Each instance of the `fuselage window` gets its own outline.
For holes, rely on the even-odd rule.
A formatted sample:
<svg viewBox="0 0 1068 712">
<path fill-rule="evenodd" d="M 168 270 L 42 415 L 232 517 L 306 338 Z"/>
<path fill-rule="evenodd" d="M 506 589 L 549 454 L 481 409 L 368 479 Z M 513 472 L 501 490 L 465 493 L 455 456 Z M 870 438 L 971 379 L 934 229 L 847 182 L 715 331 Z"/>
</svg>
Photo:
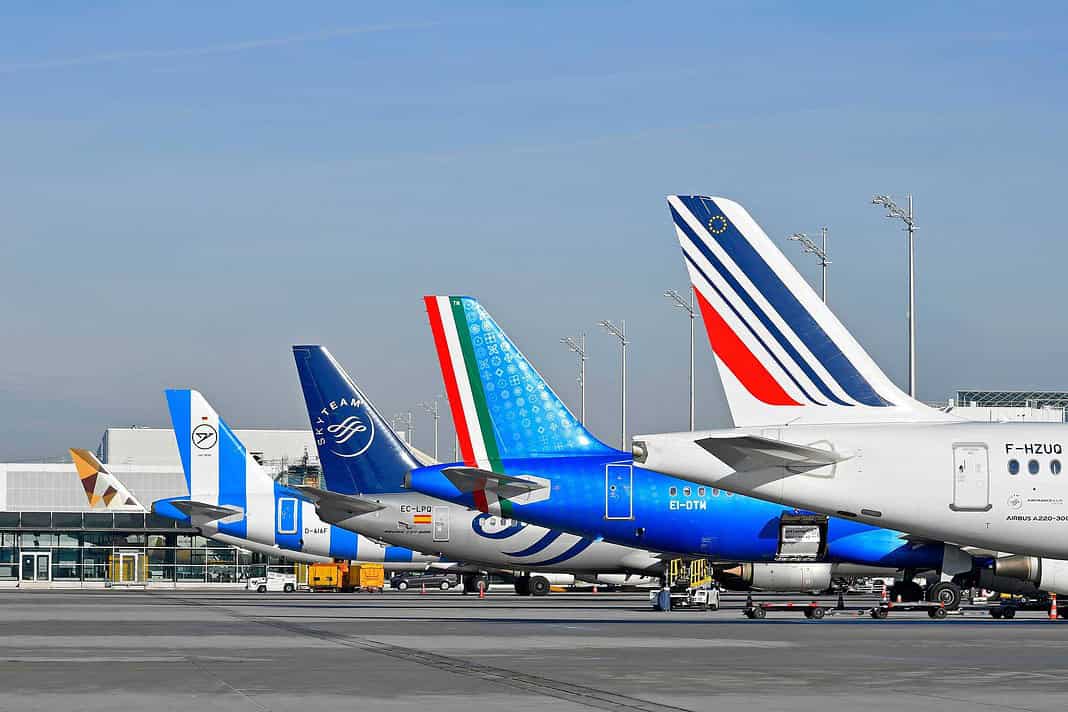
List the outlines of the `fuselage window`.
<svg viewBox="0 0 1068 712">
<path fill-rule="evenodd" d="M 698 493 L 698 497 L 705 497 L 706 495 L 706 488 L 704 487 L 699 487 L 697 491 Z"/>
<path fill-rule="evenodd" d="M 1028 470 L 1031 475 L 1037 475 L 1040 470 L 1040 466 L 1037 460 L 1030 460 L 1028 463 Z"/>
<path fill-rule="evenodd" d="M 689 487 L 684 487 L 683 490 L 683 495 L 686 497 L 690 497 L 692 492 L 691 488 Z"/>
<path fill-rule="evenodd" d="M 669 488 L 669 496 L 673 496 L 671 497 L 677 496 L 677 491 L 678 493 L 677 487 L 673 487 L 675 486 Z"/>
<path fill-rule="evenodd" d="M 1053 475 L 1059 475 L 1061 471 L 1061 464 L 1059 460 L 1054 459 L 1050 463 L 1050 470 Z"/>
<path fill-rule="evenodd" d="M 713 488 L 712 491 L 712 496 L 717 497 L 719 496 L 720 492 L 721 491 L 717 488 Z"/>
<path fill-rule="evenodd" d="M 1020 464 L 1018 460 L 1014 459 L 1010 459 L 1008 462 L 1008 471 L 1010 475 L 1015 475 L 1019 474 L 1020 468 Z"/>
</svg>

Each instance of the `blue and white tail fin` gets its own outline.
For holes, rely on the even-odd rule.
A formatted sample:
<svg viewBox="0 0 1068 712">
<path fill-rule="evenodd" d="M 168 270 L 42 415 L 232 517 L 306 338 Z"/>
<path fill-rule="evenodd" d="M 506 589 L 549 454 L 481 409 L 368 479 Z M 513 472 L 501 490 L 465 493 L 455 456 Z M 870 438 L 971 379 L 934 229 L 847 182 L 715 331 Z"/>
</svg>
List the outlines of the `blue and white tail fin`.
<svg viewBox="0 0 1068 712">
<path fill-rule="evenodd" d="M 421 465 L 409 450 L 325 347 L 318 345 L 293 345 L 293 352 L 327 487 L 331 491 L 343 494 L 369 494 L 402 492 L 405 474 Z"/>
<path fill-rule="evenodd" d="M 483 307 L 474 298 L 459 296 L 425 296 L 424 300 L 434 338 L 448 398 L 465 465 L 502 473 L 501 459 L 560 455 L 603 454 L 616 452 L 593 436 L 574 416 Z"/>
<path fill-rule="evenodd" d="M 198 391 L 185 389 L 166 390 L 167 402 L 191 502 L 234 509 L 233 525 L 224 529 L 226 533 L 242 537 L 251 536 L 254 532 L 266 535 L 274 531 L 273 507 L 250 508 L 248 504 L 262 497 L 273 503 L 275 484 L 270 476 L 252 456 L 215 410 Z"/>
<path fill-rule="evenodd" d="M 667 200 L 736 427 L 784 424 L 790 422 L 819 423 L 844 422 L 924 421 L 956 419 L 906 396 L 881 370 L 742 206 L 725 198 L 674 195 Z"/>
</svg>

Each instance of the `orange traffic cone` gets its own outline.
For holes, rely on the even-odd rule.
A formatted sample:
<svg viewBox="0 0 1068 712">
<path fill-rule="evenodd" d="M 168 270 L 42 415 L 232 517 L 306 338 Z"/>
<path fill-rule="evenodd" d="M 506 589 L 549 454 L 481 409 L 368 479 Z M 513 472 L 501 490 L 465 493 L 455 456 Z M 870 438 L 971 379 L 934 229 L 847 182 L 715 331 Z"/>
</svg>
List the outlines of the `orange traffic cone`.
<svg viewBox="0 0 1068 712">
<path fill-rule="evenodd" d="M 426 585 L 424 582 L 421 587 L 421 594 L 426 594 Z"/>
<path fill-rule="evenodd" d="M 1056 593 L 1051 593 L 1050 596 L 1049 620 L 1057 620 L 1059 613 L 1058 615 L 1057 597 Z"/>
<path fill-rule="evenodd" d="M 881 596 L 880 603 L 884 607 L 889 605 L 889 597 L 887 587 L 883 587 Z"/>
<path fill-rule="evenodd" d="M 483 580 L 479 580 L 478 584 L 479 588 L 479 598 L 484 600 L 485 596 L 485 584 Z"/>
<path fill-rule="evenodd" d="M 598 586 L 595 584 L 592 589 L 592 593 L 594 594 L 598 594 Z"/>
</svg>

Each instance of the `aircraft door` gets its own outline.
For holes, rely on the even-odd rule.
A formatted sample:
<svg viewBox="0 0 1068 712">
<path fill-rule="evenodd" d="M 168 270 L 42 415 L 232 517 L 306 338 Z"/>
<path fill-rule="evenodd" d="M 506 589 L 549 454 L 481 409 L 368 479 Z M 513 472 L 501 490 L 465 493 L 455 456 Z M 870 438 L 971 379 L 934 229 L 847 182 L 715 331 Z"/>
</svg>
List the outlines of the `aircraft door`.
<svg viewBox="0 0 1068 712">
<path fill-rule="evenodd" d="M 278 498 L 277 525 L 277 533 L 282 534 L 293 534 L 297 533 L 298 525 L 297 514 L 298 500 L 294 498 Z"/>
<path fill-rule="evenodd" d="M 450 508 L 447 506 L 434 506 L 432 513 L 432 537 L 434 542 L 448 542 L 450 538 Z"/>
<path fill-rule="evenodd" d="M 607 464 L 606 468 L 605 481 L 605 519 L 632 519 L 632 485 L 633 477 L 632 464 Z"/>
<path fill-rule="evenodd" d="M 954 475 L 954 487 L 953 502 L 949 507 L 955 511 L 988 511 L 991 507 L 989 500 L 989 468 L 988 451 L 986 445 L 961 443 L 953 445 Z"/>
</svg>

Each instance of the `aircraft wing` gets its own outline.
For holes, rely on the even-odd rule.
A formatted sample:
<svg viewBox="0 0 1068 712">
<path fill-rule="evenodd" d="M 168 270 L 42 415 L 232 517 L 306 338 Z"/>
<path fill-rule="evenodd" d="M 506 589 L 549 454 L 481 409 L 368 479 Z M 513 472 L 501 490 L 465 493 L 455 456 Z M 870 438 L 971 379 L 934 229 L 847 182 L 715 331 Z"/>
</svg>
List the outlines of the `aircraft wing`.
<svg viewBox="0 0 1068 712">
<path fill-rule="evenodd" d="M 736 471 L 741 472 L 764 470 L 782 467 L 794 472 L 803 472 L 843 461 L 849 457 L 831 450 L 825 450 L 752 435 L 702 438 L 694 442 Z"/>
<path fill-rule="evenodd" d="M 172 506 L 185 514 L 192 520 L 203 522 L 210 522 L 228 518 L 236 515 L 243 516 L 244 512 L 241 508 L 228 505 L 215 505 L 201 502 L 186 500 L 172 500 Z"/>
<path fill-rule="evenodd" d="M 295 485 L 290 487 L 312 501 L 318 507 L 333 510 L 339 510 L 355 516 L 367 514 L 385 509 L 387 506 L 358 495 L 350 495 L 342 494 L 307 485 Z"/>
<path fill-rule="evenodd" d="M 546 488 L 545 484 L 528 480 L 522 478 L 471 467 L 445 468 L 442 472 L 459 491 L 466 493 L 482 490 L 495 492 L 499 497 L 512 498 Z"/>
</svg>

